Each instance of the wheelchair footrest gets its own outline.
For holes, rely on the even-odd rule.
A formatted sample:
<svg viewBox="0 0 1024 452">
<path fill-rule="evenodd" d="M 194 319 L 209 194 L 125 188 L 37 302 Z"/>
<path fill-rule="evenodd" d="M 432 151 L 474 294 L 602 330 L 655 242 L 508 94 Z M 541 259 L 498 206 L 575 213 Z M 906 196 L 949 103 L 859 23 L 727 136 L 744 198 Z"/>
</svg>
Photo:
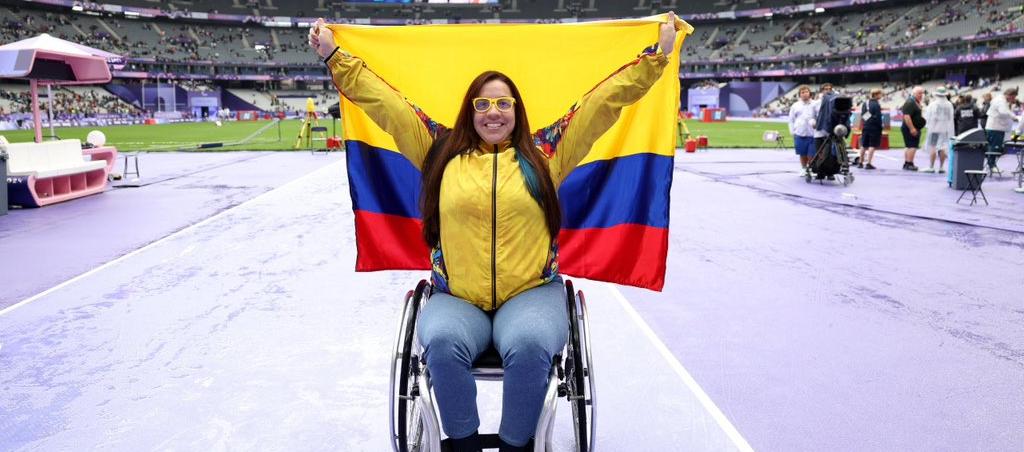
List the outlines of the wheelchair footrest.
<svg viewBox="0 0 1024 452">
<path fill-rule="evenodd" d="M 480 434 L 480 440 L 482 449 L 498 449 L 500 446 L 500 439 L 498 434 Z"/>
<path fill-rule="evenodd" d="M 488 449 L 500 449 L 500 438 L 498 434 L 479 434 L 481 448 L 485 450 Z M 441 448 L 442 452 L 451 451 L 451 439 L 446 439 L 441 442 Z"/>
</svg>

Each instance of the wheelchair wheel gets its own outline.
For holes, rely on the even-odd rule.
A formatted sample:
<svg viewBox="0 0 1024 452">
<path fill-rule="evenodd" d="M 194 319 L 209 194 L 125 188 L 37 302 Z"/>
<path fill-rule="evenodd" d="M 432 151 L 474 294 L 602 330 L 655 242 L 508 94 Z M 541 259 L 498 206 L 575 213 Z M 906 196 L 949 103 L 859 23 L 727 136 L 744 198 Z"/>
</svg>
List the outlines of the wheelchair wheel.
<svg viewBox="0 0 1024 452">
<path fill-rule="evenodd" d="M 421 371 L 419 360 L 420 352 L 414 339 L 415 328 L 420 306 L 425 296 L 429 296 L 430 286 L 425 280 L 420 282 L 415 290 L 407 293 L 403 315 L 395 341 L 390 386 L 391 404 L 390 408 L 392 443 L 394 452 L 422 451 L 423 429 L 423 421 L 418 396 L 417 378 Z"/>
<path fill-rule="evenodd" d="M 567 388 L 567 398 L 572 408 L 576 451 L 584 452 L 593 451 L 595 422 L 594 411 L 594 378 L 590 348 L 589 321 L 584 297 L 582 292 L 575 293 L 571 280 L 565 283 L 570 327 L 565 369 Z"/>
</svg>

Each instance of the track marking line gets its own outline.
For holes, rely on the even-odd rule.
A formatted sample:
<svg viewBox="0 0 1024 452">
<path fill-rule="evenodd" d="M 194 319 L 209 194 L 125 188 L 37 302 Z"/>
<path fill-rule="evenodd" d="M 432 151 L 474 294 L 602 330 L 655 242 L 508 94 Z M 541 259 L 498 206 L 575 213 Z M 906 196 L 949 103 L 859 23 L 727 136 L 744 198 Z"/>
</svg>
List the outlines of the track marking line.
<svg viewBox="0 0 1024 452">
<path fill-rule="evenodd" d="M 738 449 L 743 452 L 753 452 L 753 449 L 710 398 L 691 375 L 632 306 L 615 284 L 606 283 L 608 289 L 651 342 L 658 351 L 710 415 Z"/>
<path fill-rule="evenodd" d="M 191 231 L 243 206 L 247 205 L 281 189 L 319 174 L 328 170 L 333 170 L 335 166 L 345 164 L 342 160 L 314 170 L 309 173 L 292 180 L 280 186 L 267 191 L 237 205 L 223 210 L 205 219 L 187 226 L 166 236 L 128 253 L 114 259 L 30 297 L 1 310 L 0 316 L 7 314 L 22 306 L 42 298 L 65 287 L 158 245 Z"/>
</svg>

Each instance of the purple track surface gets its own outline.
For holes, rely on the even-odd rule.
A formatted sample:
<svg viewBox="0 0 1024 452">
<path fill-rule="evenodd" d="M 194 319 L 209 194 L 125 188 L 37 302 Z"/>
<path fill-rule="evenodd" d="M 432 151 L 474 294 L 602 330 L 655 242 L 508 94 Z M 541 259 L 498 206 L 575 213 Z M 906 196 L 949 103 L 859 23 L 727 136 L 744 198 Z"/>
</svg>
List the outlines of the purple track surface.
<svg viewBox="0 0 1024 452">
<path fill-rule="evenodd" d="M 947 188 L 944 176 L 899 171 L 900 151 L 879 152 L 876 172 L 859 171 L 852 186 L 807 184 L 797 175 L 792 151 L 718 150 L 676 157 L 667 284 L 662 293 L 577 280 L 590 305 L 598 392 L 598 450 L 931 451 L 1024 451 L 1024 197 L 1009 179 L 985 181 L 990 206 L 954 204 L 959 193 Z M 0 450 L 389 450 L 387 418 L 389 361 L 403 293 L 426 275 L 416 272 L 354 273 L 353 220 L 342 156 L 293 153 L 142 154 L 140 188 L 111 188 L 106 193 L 41 209 L 13 211 L 0 222 L 0 424 Z M 500 386 L 481 382 L 482 431 L 496 431 Z M 557 450 L 569 450 L 567 405 L 561 405 L 555 432 Z"/>
</svg>

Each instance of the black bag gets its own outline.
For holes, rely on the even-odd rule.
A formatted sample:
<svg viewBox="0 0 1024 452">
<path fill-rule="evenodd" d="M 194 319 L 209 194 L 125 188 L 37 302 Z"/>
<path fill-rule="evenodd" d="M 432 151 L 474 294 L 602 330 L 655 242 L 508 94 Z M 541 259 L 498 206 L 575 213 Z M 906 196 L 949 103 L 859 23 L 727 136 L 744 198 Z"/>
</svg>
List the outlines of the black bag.
<svg viewBox="0 0 1024 452">
<path fill-rule="evenodd" d="M 841 171 L 841 166 L 838 157 L 838 149 L 835 149 L 834 145 L 830 146 L 831 142 L 827 140 L 822 142 L 822 147 L 818 149 L 810 164 L 811 171 L 817 175 L 815 176 L 819 179 L 829 176 L 833 176 Z"/>
</svg>

